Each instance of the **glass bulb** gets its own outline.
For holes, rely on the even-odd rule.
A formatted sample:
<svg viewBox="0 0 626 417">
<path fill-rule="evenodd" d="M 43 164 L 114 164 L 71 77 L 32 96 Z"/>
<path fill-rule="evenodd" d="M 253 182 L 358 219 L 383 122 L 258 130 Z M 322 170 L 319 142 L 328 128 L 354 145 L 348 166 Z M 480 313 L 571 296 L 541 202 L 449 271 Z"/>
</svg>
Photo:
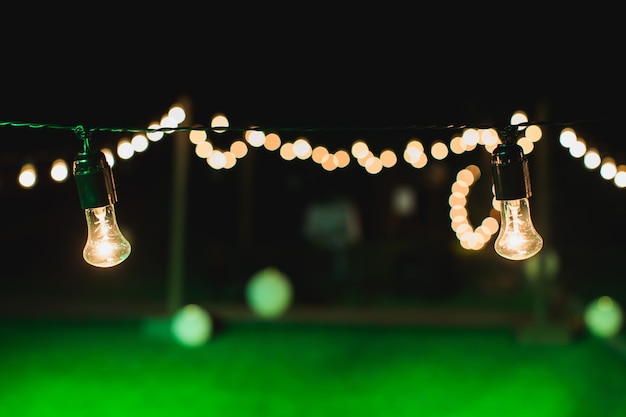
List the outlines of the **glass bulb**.
<svg viewBox="0 0 626 417">
<path fill-rule="evenodd" d="M 86 208 L 85 212 L 88 230 L 88 235 L 86 244 L 83 251 L 83 256 L 86 262 L 94 266 L 101 267 L 111 267 L 117 265 L 126 259 L 130 254 L 131 250 L 131 246 L 127 239 L 123 236 L 117 224 L 114 207 L 112 204 L 101 207 L 91 208 Z"/>
<path fill-rule="evenodd" d="M 543 245 L 543 239 L 535 229 L 530 216 L 530 210 L 528 198 L 524 198 L 516 200 L 501 200 L 501 218 L 500 231 L 494 245 L 496 252 L 503 257 L 512 260 L 523 260 L 531 257 L 540 251 Z"/>
</svg>

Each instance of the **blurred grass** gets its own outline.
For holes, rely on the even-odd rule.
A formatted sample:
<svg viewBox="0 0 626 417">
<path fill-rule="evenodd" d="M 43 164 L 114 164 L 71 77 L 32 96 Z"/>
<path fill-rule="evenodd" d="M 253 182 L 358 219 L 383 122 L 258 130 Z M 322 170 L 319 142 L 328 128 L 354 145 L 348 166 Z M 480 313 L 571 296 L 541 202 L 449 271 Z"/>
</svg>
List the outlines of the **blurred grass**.
<svg viewBox="0 0 626 417">
<path fill-rule="evenodd" d="M 179 346 L 173 339 L 147 334 L 141 321 L 135 320 L 3 320 L 0 341 L 0 415 L 25 417 L 72 416 L 286 416 L 378 416 L 465 417 L 482 416 L 585 417 L 599 415 L 606 417 L 626 415 L 626 398 L 622 395 L 626 380 L 626 362 L 623 354 L 611 349 L 605 341 L 591 337 L 583 337 L 564 345 L 525 345 L 518 343 L 508 329 L 492 329 L 416 326 L 281 323 L 263 321 L 222 323 L 206 345 L 195 348 Z"/>
</svg>

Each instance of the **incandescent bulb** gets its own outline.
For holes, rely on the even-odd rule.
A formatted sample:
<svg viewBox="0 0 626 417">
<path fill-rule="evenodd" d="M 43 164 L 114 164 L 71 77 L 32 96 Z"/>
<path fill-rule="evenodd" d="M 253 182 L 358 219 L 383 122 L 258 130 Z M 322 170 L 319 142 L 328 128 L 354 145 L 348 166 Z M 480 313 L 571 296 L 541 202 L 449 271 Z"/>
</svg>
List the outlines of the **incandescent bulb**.
<svg viewBox="0 0 626 417">
<path fill-rule="evenodd" d="M 86 262 L 97 267 L 112 267 L 122 262 L 130 255 L 131 249 L 130 244 L 121 232 L 116 221 L 115 210 L 113 204 L 101 207 L 93 208 L 86 208 L 85 210 L 88 232 L 87 242 L 83 250 L 83 256 Z"/>
<path fill-rule="evenodd" d="M 536 231 L 530 216 L 529 198 L 532 194 L 531 191 L 528 162 L 522 148 L 514 142 L 516 130 L 512 125 L 504 132 L 508 140 L 498 145 L 493 152 L 491 162 L 494 181 L 494 189 L 496 200 L 501 201 L 501 220 L 499 233 L 494 244 L 494 249 L 500 256 L 512 260 L 523 260 L 531 257 L 540 251 L 543 245 L 543 239 Z"/>
<path fill-rule="evenodd" d="M 122 235 L 117 223 L 114 205 L 117 201 L 117 197 L 111 169 L 103 152 L 90 150 L 86 144 L 84 152 L 79 153 L 74 161 L 73 170 L 79 194 L 81 205 L 85 213 L 88 231 L 87 241 L 83 251 L 83 257 L 89 264 L 99 267 L 111 267 L 117 265 L 126 259 L 130 254 L 131 246 L 127 239 Z"/>
<path fill-rule="evenodd" d="M 495 242 L 494 246 L 496 253 L 505 258 L 513 260 L 523 260 L 531 257 L 540 251 L 543 245 L 543 239 L 535 229 L 530 216 L 530 210 L 528 198 L 523 198 L 516 200 L 505 200 L 501 201 L 501 219 L 500 230 Z"/>
</svg>

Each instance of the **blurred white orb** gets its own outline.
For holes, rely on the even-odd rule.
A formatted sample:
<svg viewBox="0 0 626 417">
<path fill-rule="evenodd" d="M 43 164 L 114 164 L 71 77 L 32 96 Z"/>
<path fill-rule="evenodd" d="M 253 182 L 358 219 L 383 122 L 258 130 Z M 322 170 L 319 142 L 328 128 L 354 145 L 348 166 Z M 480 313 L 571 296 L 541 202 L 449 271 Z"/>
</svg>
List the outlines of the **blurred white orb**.
<svg viewBox="0 0 626 417">
<path fill-rule="evenodd" d="M 615 336 L 620 330 L 622 325 L 623 319 L 622 309 L 614 299 L 608 296 L 602 296 L 590 302 L 584 313 L 584 320 L 587 327 L 590 332 L 598 337 L 607 338 Z"/>
<path fill-rule="evenodd" d="M 286 275 L 275 267 L 267 267 L 254 274 L 248 282 L 246 289 L 246 296 L 248 304 L 252 311 L 259 316 L 265 318 L 274 318 L 283 314 L 291 305 L 293 293 L 292 286 Z"/>
<path fill-rule="evenodd" d="M 181 345 L 193 347 L 205 344 L 210 338 L 212 333 L 213 325 L 211 317 L 204 309 L 197 305 L 193 304 L 188 304 L 177 311 L 174 315 L 171 322 L 171 329 L 175 340 Z"/>
</svg>

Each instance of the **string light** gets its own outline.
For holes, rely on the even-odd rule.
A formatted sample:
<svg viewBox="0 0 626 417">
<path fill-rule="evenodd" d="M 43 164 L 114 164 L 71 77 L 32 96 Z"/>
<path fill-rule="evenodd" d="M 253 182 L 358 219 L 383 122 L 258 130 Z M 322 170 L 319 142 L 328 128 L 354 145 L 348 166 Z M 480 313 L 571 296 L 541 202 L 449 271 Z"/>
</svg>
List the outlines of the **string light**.
<svg viewBox="0 0 626 417">
<path fill-rule="evenodd" d="M 559 140 L 575 159 L 583 157 L 586 166 L 590 169 L 598 168 L 602 178 L 613 180 L 618 187 L 626 188 L 626 165 L 617 165 L 610 156 L 601 157 L 595 148 L 587 148 L 586 143 L 570 126 L 583 121 L 569 123 L 537 122 L 530 123 L 524 112 L 515 113 L 505 131 L 524 132 L 522 137 L 502 143 L 496 126 L 440 125 L 419 125 L 370 128 L 263 127 L 233 127 L 223 113 L 214 114 L 210 127 L 200 125 L 180 126 L 185 117 L 184 108 L 174 105 L 161 119 L 145 128 L 95 127 L 86 131 L 80 126 L 66 126 L 36 123 L 0 121 L 0 127 L 4 126 L 72 130 L 83 135 L 85 150 L 74 160 L 74 172 L 84 210 L 96 208 L 86 207 L 88 198 L 105 199 L 105 215 L 112 216 L 113 223 L 112 230 L 117 228 L 113 206 L 117 200 L 111 171 L 114 161 L 113 154 L 107 147 L 98 152 L 90 150 L 87 138 L 93 132 L 122 132 L 134 134 L 131 138 L 126 137 L 119 140 L 116 149 L 118 158 L 129 159 L 137 153 L 146 151 L 150 143 L 160 141 L 165 135 L 178 131 L 189 131 L 189 141 L 195 145 L 195 154 L 205 160 L 212 169 L 229 169 L 249 153 L 249 147 L 263 148 L 269 151 L 277 151 L 286 160 L 310 160 L 329 171 L 349 166 L 351 155 L 369 174 L 376 174 L 397 164 L 399 155 L 389 147 L 376 156 L 364 140 L 356 139 L 351 148 L 332 151 L 322 145 L 313 147 L 303 132 L 356 131 L 395 131 L 446 130 L 463 132 L 453 136 L 448 145 L 438 139 L 431 144 L 430 153 L 434 160 L 443 160 L 451 153 L 458 154 L 470 151 L 481 145 L 492 154 L 492 172 L 494 176 L 494 211 L 500 210 L 503 222 L 505 214 L 501 209 L 507 202 L 521 200 L 519 209 L 526 213 L 536 240 L 534 249 L 513 255 L 504 253 L 496 238 L 496 252 L 510 259 L 525 259 L 541 249 L 543 241 L 532 225 L 528 204 L 530 190 L 525 156 L 532 151 L 535 143 L 542 135 L 540 125 L 565 125 Z M 475 229 L 468 223 L 466 207 L 451 207 L 451 224 L 465 249 L 479 250 L 497 230 L 495 218 L 490 215 Z M 428 156 L 420 139 L 411 137 L 400 154 L 407 163 L 418 170 L 428 164 Z M 25 188 L 32 188 L 38 180 L 34 165 L 25 163 L 20 174 L 20 184 Z M 242 136 L 225 148 L 217 147 L 207 133 L 220 135 L 226 132 L 241 132 Z M 130 245 L 120 233 L 120 250 L 124 253 L 116 260 L 89 262 L 98 266 L 113 266 L 123 261 L 130 253 Z M 55 182 L 62 182 L 64 178 L 62 160 L 56 160 L 49 173 Z M 477 166 L 468 166 L 465 170 L 477 175 L 466 186 L 466 192 L 481 173 Z M 295 141 L 283 141 L 279 133 L 300 132 Z M 518 184 L 512 186 L 515 191 L 510 195 L 508 174 L 517 179 Z M 102 182 L 93 189 L 93 178 L 100 178 L 94 183 Z M 513 200 L 507 200 L 511 195 L 524 196 Z M 467 241 L 461 239 L 460 235 L 472 237 Z M 499 239 L 506 230 L 501 226 Z M 96 216 L 94 222 L 104 220 Z M 461 181 L 457 177 L 456 189 Z M 88 174 L 95 176 L 87 181 Z M 521 169 L 521 173 L 510 174 Z M 507 164 L 501 164 L 507 158 Z"/>
<path fill-rule="evenodd" d="M 88 233 L 87 240 L 83 250 L 83 256 L 86 262 L 96 267 L 110 267 L 115 266 L 127 259 L 131 251 L 131 245 L 121 232 L 117 223 L 114 205 L 117 201 L 117 197 L 112 172 L 103 152 L 92 150 L 89 141 L 89 137 L 82 126 L 77 126 L 75 130 L 77 135 L 83 140 L 83 151 L 76 156 L 73 165 L 73 172 L 77 186 L 81 205 L 84 210 L 87 223 Z"/>
<path fill-rule="evenodd" d="M 536 230 L 531 219 L 529 199 L 531 195 L 528 161 L 521 146 L 516 143 L 517 137 L 517 127 L 509 126 L 503 132 L 506 140 L 495 148 L 491 162 L 496 200 L 501 202 L 501 216 L 500 231 L 494 245 L 495 250 L 500 256 L 512 260 L 522 260 L 530 258 L 539 252 L 543 245 L 543 239 Z"/>
</svg>

